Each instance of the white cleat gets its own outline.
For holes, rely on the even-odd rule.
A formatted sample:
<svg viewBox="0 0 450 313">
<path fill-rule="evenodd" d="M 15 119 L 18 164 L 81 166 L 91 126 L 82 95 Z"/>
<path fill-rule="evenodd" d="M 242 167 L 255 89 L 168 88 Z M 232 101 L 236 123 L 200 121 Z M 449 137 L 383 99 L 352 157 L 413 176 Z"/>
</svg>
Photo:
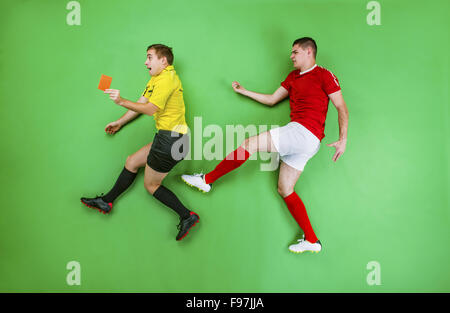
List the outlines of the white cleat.
<svg viewBox="0 0 450 313">
<path fill-rule="evenodd" d="M 322 250 L 322 246 L 319 240 L 315 243 L 312 243 L 304 239 L 299 239 L 297 244 L 296 244 L 289 246 L 289 250 L 294 253 L 302 253 L 306 251 L 309 251 L 313 253 L 317 253 L 321 251 Z"/>
<path fill-rule="evenodd" d="M 211 189 L 211 185 L 204 182 L 204 174 L 200 173 L 201 174 L 187 175 L 182 175 L 181 178 L 184 182 L 190 186 L 195 187 L 201 191 L 205 193 L 210 191 Z"/>
</svg>

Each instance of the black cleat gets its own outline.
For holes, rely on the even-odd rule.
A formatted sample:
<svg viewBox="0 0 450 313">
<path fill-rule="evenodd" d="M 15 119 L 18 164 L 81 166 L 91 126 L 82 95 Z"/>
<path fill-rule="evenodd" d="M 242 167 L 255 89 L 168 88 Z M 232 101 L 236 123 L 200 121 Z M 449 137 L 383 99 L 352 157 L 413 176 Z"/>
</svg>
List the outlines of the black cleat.
<svg viewBox="0 0 450 313">
<path fill-rule="evenodd" d="M 101 196 L 97 196 L 94 198 L 81 198 L 81 202 L 87 206 L 91 208 L 96 209 L 100 212 L 104 214 L 110 213 L 110 212 L 112 208 L 112 203 L 108 203 L 101 198 Z"/>
<path fill-rule="evenodd" d="M 189 217 L 180 220 L 180 224 L 178 226 L 179 232 L 176 238 L 177 242 L 183 239 L 188 233 L 190 229 L 198 223 L 200 218 L 199 217 L 196 213 L 192 212 L 191 212 Z"/>
</svg>

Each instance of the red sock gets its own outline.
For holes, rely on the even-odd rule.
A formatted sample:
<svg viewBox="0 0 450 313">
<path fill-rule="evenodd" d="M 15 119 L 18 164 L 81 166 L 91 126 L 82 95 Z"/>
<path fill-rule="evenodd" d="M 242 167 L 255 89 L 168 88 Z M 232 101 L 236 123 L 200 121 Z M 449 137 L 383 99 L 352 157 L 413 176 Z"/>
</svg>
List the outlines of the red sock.
<svg viewBox="0 0 450 313">
<path fill-rule="evenodd" d="M 214 170 L 209 173 L 205 174 L 204 178 L 206 183 L 210 184 L 214 182 L 219 178 L 242 165 L 250 156 L 250 153 L 240 146 L 239 148 L 230 153 L 227 157 L 218 164 Z"/>
<path fill-rule="evenodd" d="M 304 231 L 306 240 L 312 243 L 314 243 L 318 240 L 315 234 L 311 225 L 307 214 L 306 209 L 300 197 L 294 192 L 288 196 L 284 198 L 289 210 L 294 218 L 297 222 L 302 230 Z"/>
</svg>

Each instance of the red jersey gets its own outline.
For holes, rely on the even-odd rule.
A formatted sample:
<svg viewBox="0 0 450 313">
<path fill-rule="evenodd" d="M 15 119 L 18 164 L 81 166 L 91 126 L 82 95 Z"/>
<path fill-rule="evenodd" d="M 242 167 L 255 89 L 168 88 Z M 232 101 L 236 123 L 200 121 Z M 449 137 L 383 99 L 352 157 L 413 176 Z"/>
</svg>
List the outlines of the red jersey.
<svg viewBox="0 0 450 313">
<path fill-rule="evenodd" d="M 299 123 L 309 130 L 321 141 L 325 136 L 324 132 L 326 116 L 328 108 L 329 99 L 328 95 L 341 90 L 338 80 L 334 74 L 322 67 L 314 65 L 311 69 L 301 73 L 297 70 L 292 71 L 281 84 L 289 93 L 290 103 L 290 116 L 291 120 Z"/>
</svg>

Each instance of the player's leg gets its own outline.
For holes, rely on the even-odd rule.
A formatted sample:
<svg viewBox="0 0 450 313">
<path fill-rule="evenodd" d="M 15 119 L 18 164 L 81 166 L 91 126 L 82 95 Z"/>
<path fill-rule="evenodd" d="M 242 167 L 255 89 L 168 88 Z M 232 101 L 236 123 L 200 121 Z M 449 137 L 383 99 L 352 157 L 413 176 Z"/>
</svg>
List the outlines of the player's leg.
<svg viewBox="0 0 450 313">
<path fill-rule="evenodd" d="M 94 198 L 81 198 L 81 201 L 86 205 L 90 207 L 98 209 L 101 213 L 108 213 L 111 211 L 113 203 L 119 195 L 123 193 L 134 181 L 138 171 L 140 168 L 145 166 L 148 154 L 150 150 L 152 143 L 143 146 L 143 147 L 133 154 L 127 157 L 125 165 L 116 182 L 112 189 L 104 196 L 98 196 Z"/>
<path fill-rule="evenodd" d="M 275 146 L 272 142 L 270 132 L 267 131 L 255 136 L 245 139 L 243 143 L 235 150 L 229 154 L 226 158 L 219 163 L 214 170 L 206 174 L 204 178 L 207 184 L 211 184 L 221 177 L 245 163 L 252 154 L 256 152 L 276 152 Z"/>
<path fill-rule="evenodd" d="M 302 171 L 290 166 L 284 162 L 281 162 L 278 184 L 278 192 L 284 200 L 290 212 L 302 230 L 304 231 L 305 237 L 303 246 L 298 248 L 306 249 L 313 248 L 316 252 L 320 251 L 321 245 L 311 245 L 318 241 L 310 222 L 306 210 L 304 203 L 294 190 L 295 185 L 301 175 Z M 290 247 L 290 250 L 296 252 L 301 252 L 293 248 Z"/>
<path fill-rule="evenodd" d="M 293 252 L 300 253 L 305 251 L 320 252 L 322 247 L 320 242 L 317 238 L 311 225 L 304 203 L 294 190 L 295 185 L 299 178 L 302 172 L 302 171 L 297 168 L 303 168 L 304 165 L 297 166 L 300 163 L 296 163 L 291 160 L 289 160 L 293 166 L 288 165 L 285 161 L 281 162 L 278 184 L 278 192 L 285 202 L 290 212 L 304 233 L 304 238 L 299 240 L 297 244 L 289 246 L 289 250 Z M 303 162 L 306 163 L 307 159 Z"/>
<path fill-rule="evenodd" d="M 200 219 L 197 213 L 192 212 L 185 207 L 174 193 L 162 184 L 162 182 L 172 168 L 186 156 L 188 141 L 187 135 L 183 135 L 180 139 L 175 138 L 166 131 L 159 131 L 154 141 L 153 146 L 149 153 L 145 170 L 144 184 L 147 191 L 151 194 L 158 200 L 170 208 L 177 213 L 180 219 L 179 230 L 176 240 L 181 240 L 187 235 L 189 231 Z"/>
<path fill-rule="evenodd" d="M 193 186 L 204 192 L 209 192 L 211 188 L 211 184 L 221 177 L 242 165 L 254 152 L 275 152 L 277 151 L 273 142 L 272 141 L 270 132 L 264 132 L 259 135 L 247 138 L 237 149 L 232 152 L 216 166 L 214 170 L 206 174 L 182 175 L 182 179 L 189 185 Z"/>
</svg>

